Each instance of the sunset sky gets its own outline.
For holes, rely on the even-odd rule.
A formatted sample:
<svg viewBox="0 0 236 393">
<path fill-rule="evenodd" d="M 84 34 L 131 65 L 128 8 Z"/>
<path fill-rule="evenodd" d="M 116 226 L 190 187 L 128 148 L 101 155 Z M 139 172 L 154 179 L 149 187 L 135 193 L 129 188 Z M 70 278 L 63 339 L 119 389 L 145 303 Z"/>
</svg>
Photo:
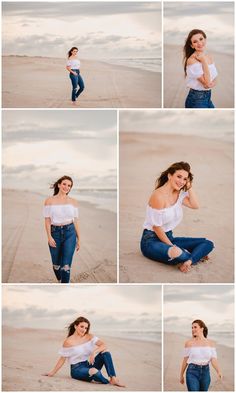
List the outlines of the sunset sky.
<svg viewBox="0 0 236 393">
<path fill-rule="evenodd" d="M 57 57 L 64 58 L 70 47 L 79 46 L 79 56 L 83 58 L 102 58 L 157 57 L 161 55 L 161 2 L 102 2 L 3 2 L 3 55 L 15 54 L 19 55 Z"/>
<path fill-rule="evenodd" d="M 116 170 L 117 140 L 116 111 L 97 111 L 49 110 L 21 110 L 19 111 L 4 111 L 2 120 L 3 128 L 3 148 L 2 152 L 3 162 L 3 187 L 7 188 L 31 190 L 43 190 L 47 192 L 50 184 L 65 173 L 73 177 L 75 188 L 98 188 L 115 189 L 117 180 Z"/>
</svg>

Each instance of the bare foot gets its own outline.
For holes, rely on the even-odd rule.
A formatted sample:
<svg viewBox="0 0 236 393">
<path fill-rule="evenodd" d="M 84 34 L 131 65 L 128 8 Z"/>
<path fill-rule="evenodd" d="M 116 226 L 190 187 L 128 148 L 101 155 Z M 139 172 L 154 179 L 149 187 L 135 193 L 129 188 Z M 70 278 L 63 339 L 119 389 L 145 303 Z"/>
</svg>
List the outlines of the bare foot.
<svg viewBox="0 0 236 393">
<path fill-rule="evenodd" d="M 72 101 L 72 105 L 75 106 L 76 106 L 76 101 Z"/>
<path fill-rule="evenodd" d="M 186 273 L 190 271 L 191 269 L 192 262 L 193 261 L 189 260 L 185 262 L 179 266 L 179 270 L 182 272 Z"/>
<path fill-rule="evenodd" d="M 119 381 L 116 377 L 111 377 L 110 382 L 110 384 L 120 387 L 127 387 Z"/>
</svg>

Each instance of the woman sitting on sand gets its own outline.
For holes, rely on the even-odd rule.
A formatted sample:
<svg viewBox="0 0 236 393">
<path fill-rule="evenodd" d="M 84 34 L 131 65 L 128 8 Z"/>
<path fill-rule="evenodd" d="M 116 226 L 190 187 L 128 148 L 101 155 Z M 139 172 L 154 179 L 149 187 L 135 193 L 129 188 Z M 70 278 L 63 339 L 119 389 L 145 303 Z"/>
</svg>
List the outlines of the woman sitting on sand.
<svg viewBox="0 0 236 393">
<path fill-rule="evenodd" d="M 84 89 L 84 83 L 82 78 L 80 74 L 80 62 L 77 57 L 78 49 L 77 47 L 73 47 L 69 50 L 68 54 L 68 58 L 67 65 L 66 69 L 69 71 L 69 76 L 71 80 L 72 86 L 72 102 L 75 106 L 76 100 L 83 91 Z"/>
<path fill-rule="evenodd" d="M 68 176 L 63 176 L 54 183 L 51 188 L 54 188 L 54 194 L 45 201 L 44 209 L 45 225 L 54 272 L 59 283 L 69 283 L 70 279 L 70 271 L 75 247 L 78 252 L 80 246 L 79 243 L 78 207 L 77 201 L 69 197 L 68 195 L 73 185 L 73 180 Z"/>
<path fill-rule="evenodd" d="M 208 329 L 205 324 L 202 320 L 196 320 L 192 322 L 192 339 L 188 340 L 185 344 L 184 354 L 184 358 L 182 364 L 180 376 L 180 383 L 184 385 L 184 374 L 187 367 L 186 378 L 186 382 L 188 391 L 208 391 L 211 379 L 210 376 L 209 363 L 211 363 L 213 367 L 216 371 L 219 379 L 222 379 L 222 374 L 219 367 L 217 360 L 217 355 L 215 345 L 215 343 L 207 338 L 208 333 Z"/>
<path fill-rule="evenodd" d="M 202 30 L 194 29 L 189 34 L 186 40 L 184 48 L 184 68 L 187 85 L 190 89 L 185 102 L 185 108 L 215 108 L 211 100 L 211 90 L 216 84 L 217 71 L 211 55 L 205 53 L 206 45 L 206 34 Z"/>
<path fill-rule="evenodd" d="M 146 217 L 143 228 L 144 229 L 141 241 L 141 250 L 144 256 L 150 259 L 170 265 L 175 265 L 180 264 L 179 269 L 183 272 L 187 272 L 191 269 L 191 265 L 195 264 L 203 258 L 208 259 L 207 256 L 212 250 L 214 246 L 212 242 L 204 238 L 174 237 L 172 231 L 180 222 L 183 216 L 182 205 L 195 210 L 199 207 L 196 195 L 192 187 L 193 176 L 189 164 L 184 162 L 178 162 L 173 164 L 160 175 L 156 182 L 156 187 L 149 200 L 146 211 Z"/>
<path fill-rule="evenodd" d="M 90 324 L 89 320 L 83 317 L 78 317 L 75 321 L 70 324 L 68 328 L 68 335 L 59 352 L 61 356 L 55 366 L 53 370 L 45 375 L 51 377 L 55 375 L 60 368 L 64 365 L 66 358 L 68 359 L 71 369 L 71 377 L 75 379 L 90 382 L 95 381 L 104 384 L 112 384 L 120 387 L 124 387 L 124 385 L 120 383 L 116 376 L 111 353 L 106 348 L 105 344 L 97 337 L 89 333 L 90 328 Z M 105 378 L 100 370 L 105 366 L 109 379 Z"/>
</svg>

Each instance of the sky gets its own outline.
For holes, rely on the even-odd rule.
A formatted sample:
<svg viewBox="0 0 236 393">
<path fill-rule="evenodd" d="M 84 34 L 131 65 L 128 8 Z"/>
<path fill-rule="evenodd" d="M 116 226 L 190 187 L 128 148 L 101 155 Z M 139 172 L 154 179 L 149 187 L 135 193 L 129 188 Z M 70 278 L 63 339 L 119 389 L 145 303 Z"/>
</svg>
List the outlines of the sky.
<svg viewBox="0 0 236 393">
<path fill-rule="evenodd" d="M 188 33 L 193 29 L 197 28 L 203 30 L 206 34 L 208 38 L 208 49 L 212 51 L 223 52 L 233 54 L 234 46 L 234 7 L 233 2 L 214 2 L 210 1 L 204 2 L 178 2 L 178 6 L 176 6 L 176 2 L 165 2 L 164 13 L 164 35 L 165 45 L 179 45 L 183 46 Z"/>
<path fill-rule="evenodd" d="M 64 58 L 69 49 L 73 46 L 79 46 L 79 57 L 84 58 L 100 59 L 104 58 L 161 57 L 161 2 L 102 2 L 97 2 L 3 2 L 3 55 L 13 54 L 19 55 L 57 57 Z"/>
<path fill-rule="evenodd" d="M 234 329 L 234 290 L 233 285 L 174 285 L 172 286 L 166 286 L 164 292 L 164 321 L 165 331 L 179 333 L 191 338 L 191 324 L 193 320 L 200 319 L 205 322 L 209 330 L 209 336 L 214 333 L 227 332 L 231 333 Z"/>
<path fill-rule="evenodd" d="M 48 192 L 49 185 L 60 177 L 66 174 L 72 177 L 74 181 L 74 189 L 116 189 L 117 178 L 116 173 L 117 130 L 116 119 L 116 111 L 92 111 L 54 110 L 46 111 L 36 110 L 18 110 L 13 111 L 3 111 L 2 123 L 3 127 L 3 146 L 2 151 L 3 173 L 3 188 Z"/>
<path fill-rule="evenodd" d="M 115 285 L 96 285 L 68 286 L 46 285 L 5 285 L 2 292 L 3 298 L 3 324 L 9 326 L 21 328 L 21 327 L 55 329 L 61 330 L 79 316 L 83 316 L 91 320 L 92 332 L 114 332 L 135 330 L 140 332 L 144 331 L 160 331 L 161 327 L 161 286 Z"/>
<path fill-rule="evenodd" d="M 225 140 L 233 141 L 234 131 L 234 111 L 214 111 L 214 117 L 211 110 L 201 111 L 187 110 L 165 110 L 161 111 L 149 110 L 131 111 L 133 110 L 124 111 L 120 110 L 120 130 L 124 132 L 136 132 L 165 134 L 188 135 L 195 135 L 214 139 L 221 138 Z"/>
</svg>

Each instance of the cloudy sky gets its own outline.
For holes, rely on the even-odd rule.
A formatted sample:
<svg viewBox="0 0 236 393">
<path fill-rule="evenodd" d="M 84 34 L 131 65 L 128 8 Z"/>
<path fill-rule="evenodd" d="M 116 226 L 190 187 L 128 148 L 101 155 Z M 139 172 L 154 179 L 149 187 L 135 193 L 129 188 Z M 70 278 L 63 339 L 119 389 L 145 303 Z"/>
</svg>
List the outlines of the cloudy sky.
<svg viewBox="0 0 236 393">
<path fill-rule="evenodd" d="M 121 285 L 123 286 L 111 285 L 60 286 L 52 285 L 5 285 L 3 288 L 3 324 L 14 327 L 20 327 L 56 329 L 61 330 L 80 315 L 87 317 L 91 322 L 93 328 L 92 331 L 101 332 L 115 332 L 136 330 L 140 332 L 145 331 L 159 331 L 161 327 L 161 286 L 151 286 Z"/>
<path fill-rule="evenodd" d="M 120 130 L 126 132 L 146 132 L 162 134 L 191 135 L 195 135 L 210 138 L 224 138 L 222 139 L 233 141 L 234 129 L 234 111 L 214 111 L 214 116 L 212 115 L 212 111 L 170 110 L 157 111 L 153 110 L 143 110 L 135 111 L 129 110 L 127 111 L 120 111 Z"/>
<path fill-rule="evenodd" d="M 233 285 L 174 285 L 172 286 L 165 287 L 164 294 L 164 319 L 165 331 L 179 333 L 191 337 L 191 324 L 194 319 L 202 319 L 208 327 L 211 337 L 214 333 L 227 332 L 232 333 L 234 329 L 234 290 Z"/>
<path fill-rule="evenodd" d="M 161 53 L 161 7 L 160 2 L 102 2 L 3 2 L 3 55 L 11 54 L 35 56 L 35 55 L 64 58 L 70 46 L 79 46 L 81 58 L 100 58 L 159 57 Z"/>
<path fill-rule="evenodd" d="M 178 6 L 176 6 L 176 2 L 165 2 L 164 13 L 164 36 L 165 44 L 174 45 L 183 45 L 188 34 L 192 29 L 197 28 L 205 31 L 208 38 L 208 48 L 211 50 L 233 54 L 234 42 L 234 2 L 214 2 L 210 1 L 204 2 L 192 2 L 178 2 Z"/>
<path fill-rule="evenodd" d="M 116 175 L 116 155 L 117 147 L 116 140 L 117 136 L 116 125 L 116 111 L 95 111 L 52 110 L 48 111 L 21 110 L 19 111 L 3 111 L 3 148 L 2 152 L 3 170 L 3 187 L 12 189 L 37 190 L 48 192 L 48 186 L 56 179 L 65 174 L 72 176 L 76 188 L 95 188 L 115 189 L 117 180 Z"/>
</svg>

